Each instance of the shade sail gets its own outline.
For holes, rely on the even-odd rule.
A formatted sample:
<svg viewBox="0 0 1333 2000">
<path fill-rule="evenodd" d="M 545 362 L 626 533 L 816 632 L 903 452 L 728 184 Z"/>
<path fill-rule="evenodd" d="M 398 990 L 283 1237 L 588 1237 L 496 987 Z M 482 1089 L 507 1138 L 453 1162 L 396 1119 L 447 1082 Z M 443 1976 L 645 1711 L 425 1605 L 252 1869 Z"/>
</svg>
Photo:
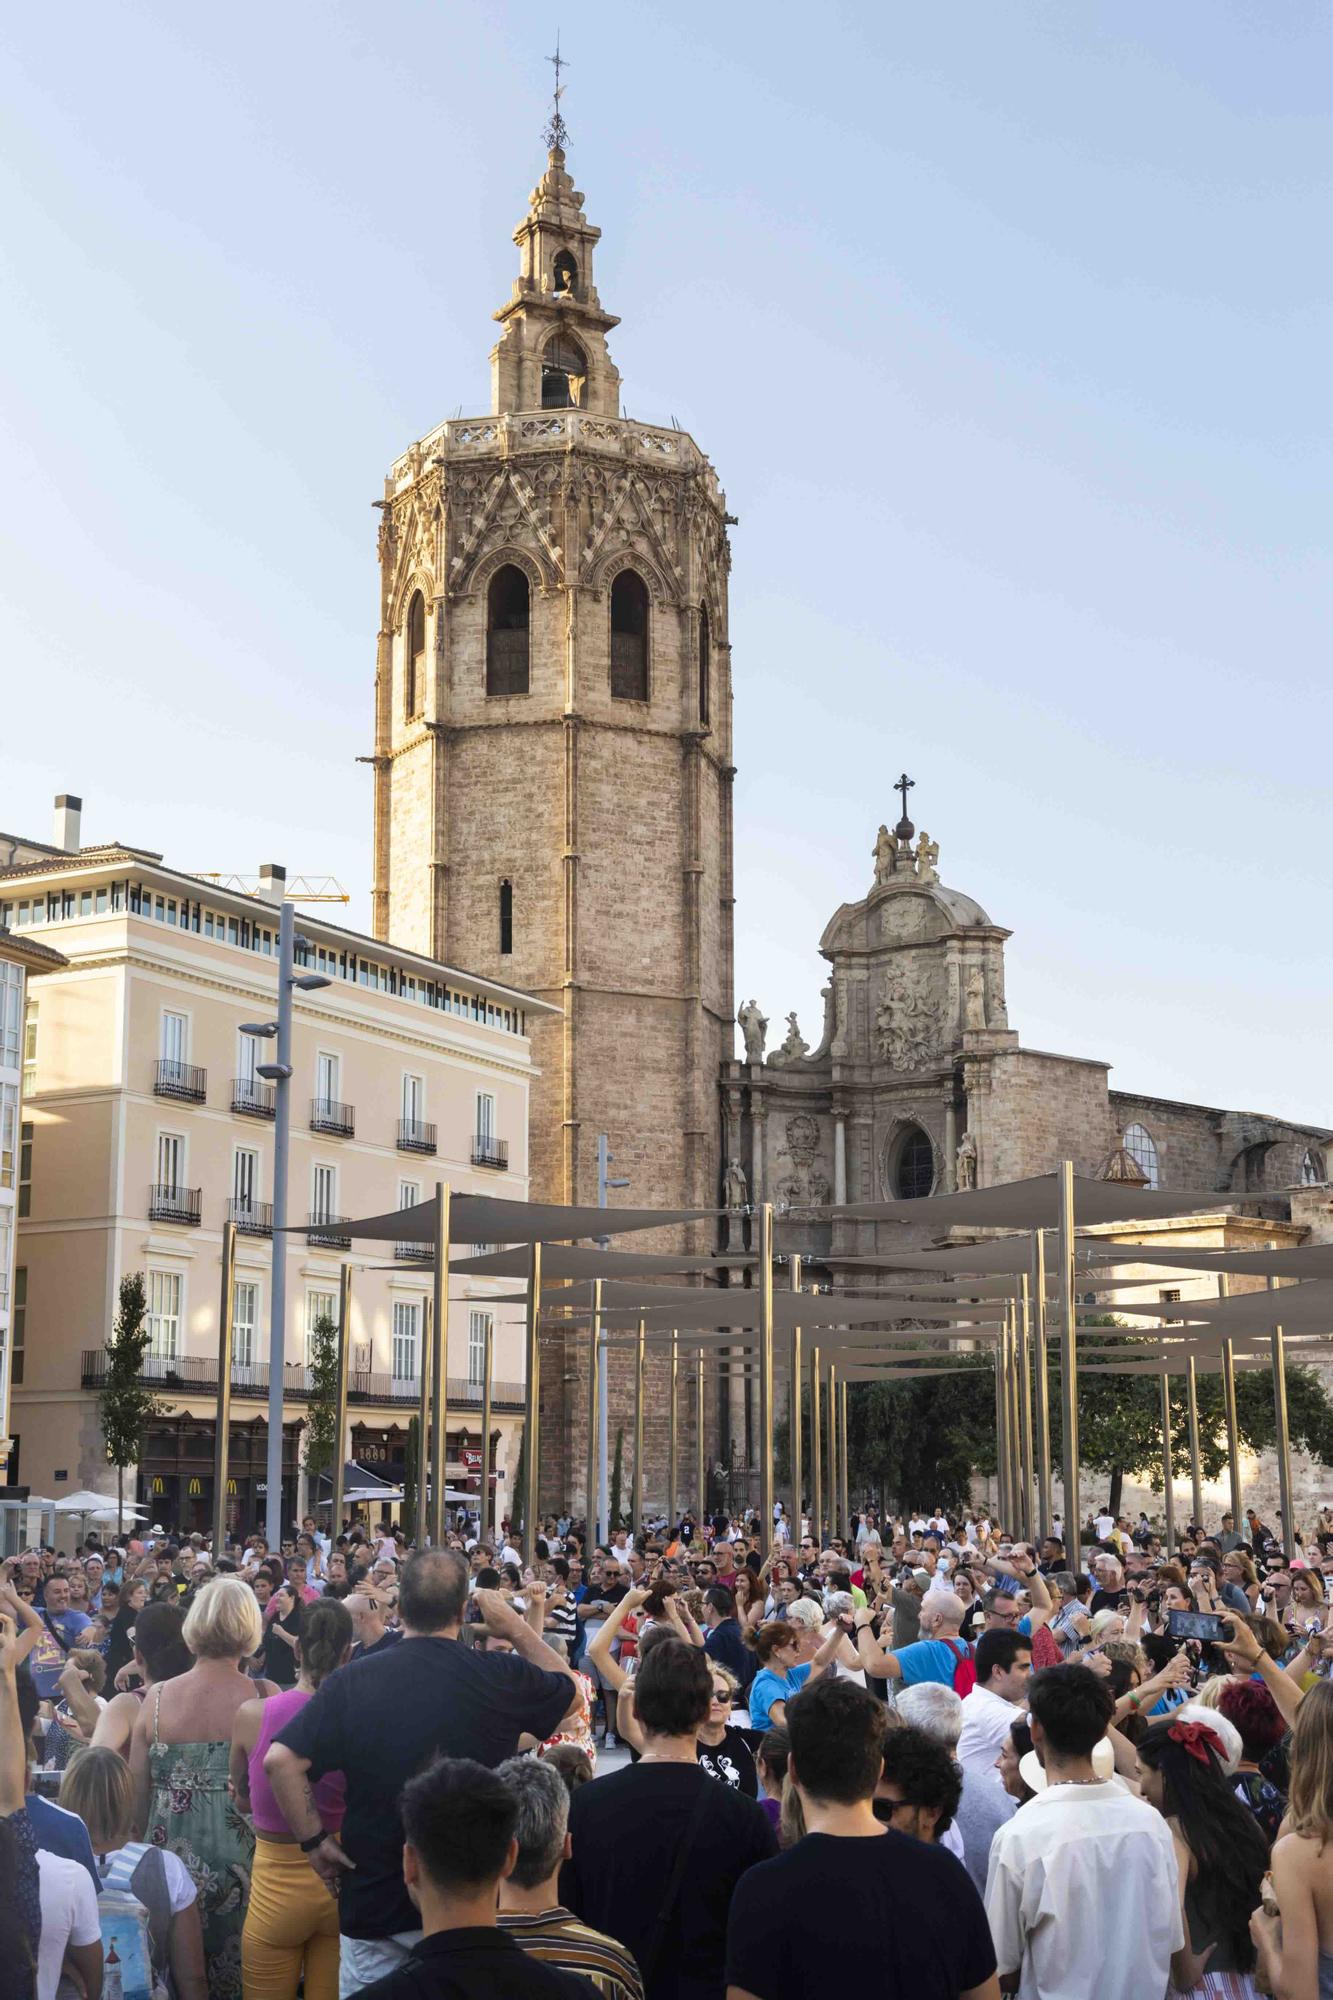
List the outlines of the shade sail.
<svg viewBox="0 0 1333 2000">
<path fill-rule="evenodd" d="M 904 1321 L 946 1325 L 997 1324 L 1004 1319 L 1003 1309 L 994 1304 L 952 1308 L 932 1303 L 912 1304 L 838 1299 L 835 1295 L 813 1298 L 780 1295 L 774 1299 L 773 1325 L 775 1332 L 801 1327 L 890 1325 Z M 650 1308 L 618 1307 L 602 1313 L 604 1326 L 634 1325 L 641 1316 L 646 1325 L 684 1331 L 695 1329 L 758 1329 L 759 1313 L 756 1293 L 694 1293 L 692 1303 Z M 543 1322 L 549 1326 L 562 1323 L 551 1312 L 551 1300 L 543 1297 Z M 569 1323 L 586 1322 L 591 1315 L 585 1304 L 573 1312 Z M 726 1305 L 713 1303 L 725 1297 Z"/>
<path fill-rule="evenodd" d="M 576 1280 L 615 1277 L 646 1277 L 716 1273 L 728 1269 L 740 1269 L 757 1264 L 757 1258 L 744 1253 L 725 1254 L 715 1258 L 627 1252 L 551 1242 L 543 1247 L 542 1266 L 544 1280 Z M 450 1271 L 457 1274 L 525 1277 L 530 1263 L 528 1249 L 518 1247 L 480 1255 L 450 1258 Z M 419 1270 L 434 1268 L 430 1264 L 415 1266 Z"/>
<path fill-rule="evenodd" d="M 1244 1251 L 1208 1249 L 1192 1250 L 1168 1246 L 1111 1244 L 1090 1241 L 1079 1246 L 1088 1263 L 1140 1263 L 1175 1268 L 1265 1276 L 1333 1279 L 1333 1243 Z"/>
<path fill-rule="evenodd" d="M 818 1212 L 847 1220 L 915 1222 L 927 1227 L 1034 1229 L 1057 1227 L 1059 1218 L 1059 1176 L 1055 1172 L 1023 1180 L 956 1193 L 905 1200 L 852 1204 Z M 1216 1209 L 1248 1198 L 1240 1194 L 1219 1195 L 1217 1191 L 1153 1189 L 1074 1175 L 1074 1222 L 1078 1225 L 1139 1221 Z"/>
<path fill-rule="evenodd" d="M 451 1235 L 454 1241 L 513 1243 L 571 1242 L 575 1239 L 667 1227 L 715 1217 L 721 1210 L 620 1209 L 535 1203 L 454 1192 L 451 1201 Z M 434 1243 L 437 1207 L 432 1199 L 408 1207 L 339 1223 L 340 1232 L 357 1240 Z M 287 1225 L 289 1233 L 328 1232 L 329 1224 Z"/>
</svg>

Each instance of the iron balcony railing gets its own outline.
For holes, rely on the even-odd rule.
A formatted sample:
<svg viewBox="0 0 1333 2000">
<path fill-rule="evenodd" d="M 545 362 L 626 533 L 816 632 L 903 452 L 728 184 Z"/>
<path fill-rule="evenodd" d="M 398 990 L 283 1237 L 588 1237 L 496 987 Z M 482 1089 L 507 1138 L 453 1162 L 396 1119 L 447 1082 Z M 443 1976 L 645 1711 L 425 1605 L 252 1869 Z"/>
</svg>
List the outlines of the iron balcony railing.
<svg viewBox="0 0 1333 2000">
<path fill-rule="evenodd" d="M 397 1148 L 402 1151 L 423 1154 L 434 1155 L 437 1150 L 437 1129 L 435 1124 L 411 1119 L 399 1119 L 398 1125 Z"/>
<path fill-rule="evenodd" d="M 156 1064 L 154 1091 L 156 1095 L 182 1101 L 202 1103 L 206 1098 L 207 1073 L 205 1069 L 172 1059 L 159 1059 Z"/>
<path fill-rule="evenodd" d="M 149 1196 L 149 1220 L 198 1226 L 201 1221 L 202 1189 L 163 1184 L 151 1184 Z"/>
<path fill-rule="evenodd" d="M 310 1130 L 323 1133 L 349 1137 L 355 1136 L 355 1111 L 353 1106 L 330 1099 L 317 1097 L 311 1101 Z"/>
<path fill-rule="evenodd" d="M 312 1212 L 308 1213 L 308 1241 L 311 1247 L 346 1249 L 351 1248 L 351 1237 L 347 1227 L 351 1218 Z"/>
<path fill-rule="evenodd" d="M 471 1152 L 471 1162 L 473 1166 L 503 1171 L 507 1170 L 509 1165 L 508 1142 L 486 1133 L 474 1135 Z"/>
<path fill-rule="evenodd" d="M 231 1107 L 234 1113 L 269 1119 L 276 1118 L 276 1088 L 257 1079 L 236 1078 L 232 1080 Z"/>
<path fill-rule="evenodd" d="M 160 1356 L 149 1353 L 142 1364 L 143 1379 L 158 1387 L 174 1389 L 181 1393 L 215 1392 L 218 1384 L 217 1356 Z M 350 1368 L 348 1380 L 349 1402 L 393 1405 L 416 1406 L 420 1395 L 416 1381 L 402 1381 L 386 1372 Z M 268 1363 L 243 1364 L 232 1362 L 231 1379 L 234 1396 L 262 1400 L 268 1394 L 269 1374 Z M 446 1387 L 450 1410 L 480 1410 L 482 1402 L 481 1386 L 462 1379 L 450 1379 Z M 86 1389 L 99 1389 L 106 1380 L 108 1358 L 103 1348 L 82 1351 L 81 1385 Z M 313 1391 L 310 1369 L 295 1363 L 284 1368 L 284 1399 L 308 1400 Z M 492 1381 L 492 1407 L 497 1411 L 522 1410 L 525 1401 L 522 1383 Z"/>
<path fill-rule="evenodd" d="M 239 1233 L 264 1236 L 271 1236 L 273 1232 L 273 1207 L 269 1203 L 231 1198 L 227 1204 L 227 1216 Z"/>
<path fill-rule="evenodd" d="M 418 1241 L 412 1242 L 395 1242 L 394 1255 L 396 1260 L 413 1263 L 429 1263 L 433 1260 L 434 1248 L 433 1244 Z"/>
</svg>

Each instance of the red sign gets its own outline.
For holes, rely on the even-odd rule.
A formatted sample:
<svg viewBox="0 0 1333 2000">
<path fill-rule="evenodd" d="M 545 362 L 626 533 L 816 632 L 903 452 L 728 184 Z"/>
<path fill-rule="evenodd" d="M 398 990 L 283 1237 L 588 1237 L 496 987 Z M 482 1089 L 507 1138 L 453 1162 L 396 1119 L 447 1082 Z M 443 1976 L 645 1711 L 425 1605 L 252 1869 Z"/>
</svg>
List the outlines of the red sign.
<svg viewBox="0 0 1333 2000">
<path fill-rule="evenodd" d="M 467 1446 L 463 1446 L 460 1453 L 461 1461 L 470 1475 L 479 1473 L 482 1465 L 482 1449 Z"/>
</svg>

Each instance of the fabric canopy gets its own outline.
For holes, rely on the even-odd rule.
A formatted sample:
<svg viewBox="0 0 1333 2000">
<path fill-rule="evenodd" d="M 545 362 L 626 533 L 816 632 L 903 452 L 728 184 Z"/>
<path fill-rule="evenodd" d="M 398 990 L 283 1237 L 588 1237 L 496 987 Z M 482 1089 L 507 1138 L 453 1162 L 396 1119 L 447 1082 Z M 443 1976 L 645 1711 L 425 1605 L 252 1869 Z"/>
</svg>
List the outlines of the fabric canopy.
<svg viewBox="0 0 1333 2000">
<path fill-rule="evenodd" d="M 1079 1246 L 1088 1263 L 1144 1263 L 1166 1267 L 1276 1277 L 1333 1278 L 1333 1243 L 1244 1251 L 1210 1249 L 1190 1250 L 1166 1246 L 1110 1244 L 1090 1240 Z"/>
<path fill-rule="evenodd" d="M 568 1242 L 580 1238 L 667 1227 L 716 1216 L 720 1210 L 617 1209 L 535 1203 L 454 1192 L 450 1203 L 451 1235 L 455 1241 L 513 1243 Z M 341 1232 L 359 1240 L 434 1243 L 437 1207 L 433 1198 L 404 1208 L 340 1223 Z M 291 1234 L 329 1229 L 328 1223 L 287 1225 Z"/>
<path fill-rule="evenodd" d="M 837 1295 L 814 1297 L 780 1294 L 774 1298 L 773 1326 L 775 1331 L 830 1326 L 892 1324 L 903 1320 L 956 1325 L 999 1323 L 1005 1316 L 1002 1308 L 994 1304 L 950 1309 L 933 1303 L 915 1304 L 840 1299 Z M 603 1325 L 633 1325 L 641 1316 L 647 1325 L 684 1331 L 701 1328 L 757 1329 L 759 1323 L 758 1294 L 744 1292 L 724 1293 L 704 1291 L 692 1294 L 690 1302 L 658 1307 L 618 1307 L 602 1313 Z M 548 1326 L 562 1323 L 552 1315 L 550 1298 L 543 1297 L 542 1316 Z M 584 1322 L 591 1316 L 588 1306 L 580 1305 L 570 1317 Z"/>
<path fill-rule="evenodd" d="M 1028 1229 L 1057 1227 L 1059 1218 L 1059 1175 L 1053 1172 L 1023 1180 L 955 1193 L 911 1199 L 844 1205 L 830 1211 L 837 1218 L 849 1220 L 914 1222 L 927 1227 L 959 1227 Z M 1214 1209 L 1247 1197 L 1210 1191 L 1180 1191 L 1156 1189 L 1074 1175 L 1074 1216 L 1076 1225 L 1138 1221 Z"/>
<path fill-rule="evenodd" d="M 615 1277 L 646 1277 L 712 1273 L 756 1265 L 757 1258 L 744 1253 L 705 1257 L 673 1256 L 669 1254 L 638 1253 L 555 1243 L 543 1247 L 542 1264 L 543 1280 L 573 1280 Z M 450 1273 L 523 1278 L 528 1274 L 529 1251 L 522 1247 L 451 1259 Z M 418 1270 L 434 1267 L 417 1265 Z"/>
</svg>

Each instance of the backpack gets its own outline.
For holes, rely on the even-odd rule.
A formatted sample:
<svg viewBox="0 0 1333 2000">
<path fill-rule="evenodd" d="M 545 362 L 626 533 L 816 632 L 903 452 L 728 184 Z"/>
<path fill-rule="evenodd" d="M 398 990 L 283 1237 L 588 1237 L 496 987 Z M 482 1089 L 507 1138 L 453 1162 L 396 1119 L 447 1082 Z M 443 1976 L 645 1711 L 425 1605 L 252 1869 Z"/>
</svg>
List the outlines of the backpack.
<svg viewBox="0 0 1333 2000">
<path fill-rule="evenodd" d="M 155 1974 L 153 1960 L 153 1939 L 149 1908 L 136 1892 L 136 1881 L 145 1860 L 159 1851 L 144 1843 L 130 1843 L 119 1852 L 103 1874 L 98 1909 L 104 1957 L 104 2000 L 168 2000 L 169 1985 Z M 145 1871 L 137 1885 L 165 1914 L 164 1940 L 169 1939 L 170 1903 L 160 1854 L 154 1869 Z"/>
<path fill-rule="evenodd" d="M 955 1656 L 956 1662 L 953 1674 L 952 1685 L 955 1692 L 961 1697 L 965 1697 L 976 1687 L 976 1674 L 972 1646 L 964 1641 L 958 1641 L 963 1651 Z M 943 1642 L 954 1652 L 954 1642 L 947 1640 Z"/>
</svg>

